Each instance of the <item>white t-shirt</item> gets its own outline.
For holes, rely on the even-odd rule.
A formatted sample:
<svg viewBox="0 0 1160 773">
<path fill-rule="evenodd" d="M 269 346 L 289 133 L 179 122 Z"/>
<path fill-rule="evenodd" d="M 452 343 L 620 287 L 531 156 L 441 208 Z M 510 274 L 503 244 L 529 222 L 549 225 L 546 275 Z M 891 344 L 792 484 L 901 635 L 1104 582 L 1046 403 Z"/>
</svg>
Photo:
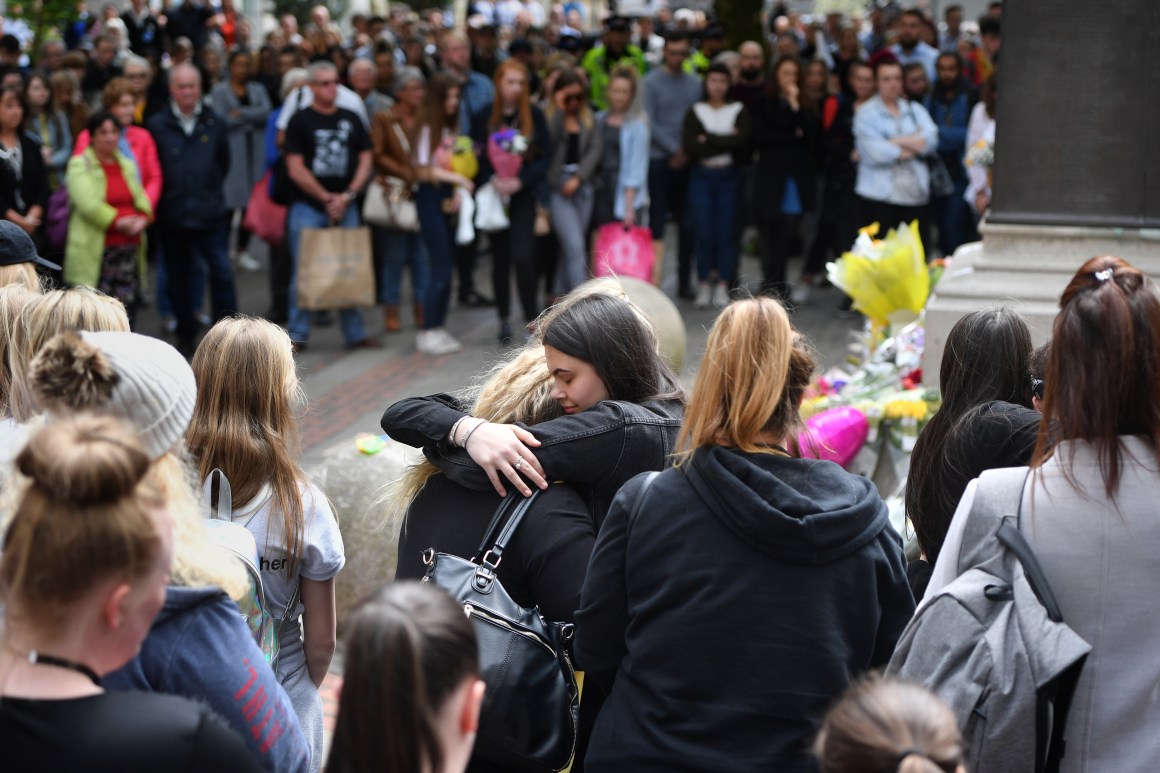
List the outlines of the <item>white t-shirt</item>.
<svg viewBox="0 0 1160 773">
<path fill-rule="evenodd" d="M 701 123 L 707 134 L 726 135 L 732 135 L 735 129 L 738 116 L 743 108 L 743 104 L 739 102 L 731 102 L 717 108 L 712 107 L 706 102 L 698 102 L 693 107 L 694 114 Z M 733 163 L 732 154 L 726 153 L 702 159 L 702 164 L 706 166 L 717 167 L 729 166 Z"/>
<path fill-rule="evenodd" d="M 423 124 L 417 137 L 413 150 L 415 164 L 419 167 L 425 167 L 432 164 L 430 137 L 430 127 Z M 456 136 L 449 128 L 444 127 L 441 139 L 441 143 L 451 139 L 453 142 Z"/>
<path fill-rule="evenodd" d="M 253 501 L 233 511 L 232 520 L 245 526 L 255 538 L 259 555 L 259 565 L 268 607 L 271 614 L 280 617 L 298 584 L 298 576 L 289 576 L 287 556 L 283 548 L 284 536 L 282 513 L 277 510 L 272 488 L 267 483 Z M 311 483 L 300 484 L 305 522 L 301 554 L 298 564 L 298 575 L 308 580 L 323 581 L 333 578 L 344 567 L 345 557 L 341 534 L 331 506 L 323 492 Z M 299 617 L 304 608 L 300 600 L 290 616 Z"/>
<path fill-rule="evenodd" d="M 313 90 L 308 86 L 303 86 L 290 94 L 284 102 L 284 107 L 277 120 L 276 129 L 284 132 L 294 114 L 312 105 L 313 99 Z M 338 88 L 335 104 L 337 108 L 349 110 L 359 116 L 368 132 L 371 128 L 365 103 L 354 91 L 340 84 Z"/>
</svg>

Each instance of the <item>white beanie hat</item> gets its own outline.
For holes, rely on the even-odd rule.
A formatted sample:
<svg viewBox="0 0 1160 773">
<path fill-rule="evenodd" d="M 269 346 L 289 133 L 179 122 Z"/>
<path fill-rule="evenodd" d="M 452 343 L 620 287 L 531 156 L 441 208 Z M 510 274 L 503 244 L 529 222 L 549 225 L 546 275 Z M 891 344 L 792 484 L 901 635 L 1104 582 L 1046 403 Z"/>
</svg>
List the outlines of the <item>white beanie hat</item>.
<svg viewBox="0 0 1160 773">
<path fill-rule="evenodd" d="M 118 378 L 106 405 L 109 413 L 124 418 L 138 430 L 152 458 L 157 460 L 184 438 L 194 412 L 197 390 L 193 371 L 183 356 L 171 345 L 159 339 L 134 333 L 85 331 L 81 333 L 83 340 L 99 349 Z"/>
</svg>

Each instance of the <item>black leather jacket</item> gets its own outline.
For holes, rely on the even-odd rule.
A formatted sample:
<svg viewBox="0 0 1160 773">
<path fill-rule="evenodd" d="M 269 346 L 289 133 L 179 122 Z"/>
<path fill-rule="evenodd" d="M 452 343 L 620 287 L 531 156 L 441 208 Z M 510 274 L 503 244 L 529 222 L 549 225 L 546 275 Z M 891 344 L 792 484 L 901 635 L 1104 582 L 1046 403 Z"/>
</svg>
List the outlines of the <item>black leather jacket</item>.
<svg viewBox="0 0 1160 773">
<path fill-rule="evenodd" d="M 668 466 L 683 417 L 684 405 L 680 399 L 654 399 L 639 404 L 619 401 L 603 401 L 591 409 L 527 427 L 543 445 L 533 450 L 549 478 L 566 481 L 589 500 L 598 529 L 617 491 L 624 483 L 641 472 L 660 470 Z M 381 426 L 394 440 L 423 449 L 427 458 L 440 467 L 450 480 L 472 489 L 490 490 L 492 486 L 485 473 L 464 450 L 451 447 L 446 441 L 452 425 L 465 414 L 465 407 L 450 394 L 405 399 L 390 406 L 382 417 Z"/>
</svg>

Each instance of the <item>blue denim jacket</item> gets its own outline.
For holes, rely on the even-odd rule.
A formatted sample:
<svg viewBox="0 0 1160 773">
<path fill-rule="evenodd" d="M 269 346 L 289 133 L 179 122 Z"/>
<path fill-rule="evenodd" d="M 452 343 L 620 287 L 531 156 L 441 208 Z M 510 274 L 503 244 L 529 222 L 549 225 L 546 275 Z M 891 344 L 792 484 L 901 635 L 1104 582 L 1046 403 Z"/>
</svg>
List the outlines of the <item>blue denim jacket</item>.
<svg viewBox="0 0 1160 773">
<path fill-rule="evenodd" d="M 468 137 L 471 133 L 473 116 L 484 107 L 491 105 L 495 97 L 495 91 L 493 82 L 478 72 L 472 71 L 461 89 L 460 108 L 460 135 Z"/>
<path fill-rule="evenodd" d="M 650 138 L 650 129 L 648 123 L 641 119 L 625 120 L 621 128 L 619 148 L 620 152 L 620 163 L 615 194 L 613 215 L 621 219 L 625 218 L 624 190 L 633 187 L 636 191 L 633 208 L 639 210 L 649 205 L 648 174 Z M 607 111 L 602 111 L 596 115 L 598 125 L 602 125 L 607 116 Z"/>
<path fill-rule="evenodd" d="M 938 130 L 923 105 L 903 99 L 899 100 L 900 113 L 896 118 L 886 108 L 879 97 L 875 96 L 858 109 L 854 121 L 855 144 L 860 156 L 855 192 L 861 197 L 877 201 L 891 202 L 893 172 L 901 154 L 901 148 L 888 140 L 894 137 L 921 132 L 928 153 L 937 150 Z M 917 159 L 914 168 L 924 186 L 929 187 L 929 171 L 923 159 Z"/>
<path fill-rule="evenodd" d="M 967 128 L 974 102 L 971 93 L 965 88 L 960 88 L 952 101 L 948 102 L 928 96 L 927 108 L 932 120 L 939 129 L 938 151 L 953 178 L 957 180 L 963 178 L 966 174 L 963 163 L 966 147 Z"/>
<path fill-rule="evenodd" d="M 306 773 L 310 767 L 309 749 L 293 705 L 268 664 L 233 601 L 219 587 L 192 588 L 168 586 L 163 607 L 135 658 L 102 679 L 103 686 L 110 691 L 140 690 L 187 697 L 209 706 L 241 737 L 263 768 L 274 773 Z"/>
</svg>

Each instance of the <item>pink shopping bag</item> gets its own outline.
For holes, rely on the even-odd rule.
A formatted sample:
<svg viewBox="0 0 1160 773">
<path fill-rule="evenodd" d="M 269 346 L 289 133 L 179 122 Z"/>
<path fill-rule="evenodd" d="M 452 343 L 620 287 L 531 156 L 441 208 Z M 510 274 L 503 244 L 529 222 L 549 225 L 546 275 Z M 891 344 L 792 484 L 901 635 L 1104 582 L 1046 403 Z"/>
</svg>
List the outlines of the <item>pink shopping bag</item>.
<svg viewBox="0 0 1160 773">
<path fill-rule="evenodd" d="M 269 180 L 272 173 L 268 172 L 253 187 L 247 206 L 243 226 L 273 247 L 279 246 L 285 235 L 287 216 L 287 207 L 274 202 L 269 195 Z"/>
<path fill-rule="evenodd" d="M 613 275 L 633 277 L 652 283 L 655 258 L 650 228 L 635 226 L 626 230 L 621 222 L 612 222 L 601 227 L 598 231 L 595 247 L 595 265 L 594 272 L 597 277 Z"/>
</svg>

